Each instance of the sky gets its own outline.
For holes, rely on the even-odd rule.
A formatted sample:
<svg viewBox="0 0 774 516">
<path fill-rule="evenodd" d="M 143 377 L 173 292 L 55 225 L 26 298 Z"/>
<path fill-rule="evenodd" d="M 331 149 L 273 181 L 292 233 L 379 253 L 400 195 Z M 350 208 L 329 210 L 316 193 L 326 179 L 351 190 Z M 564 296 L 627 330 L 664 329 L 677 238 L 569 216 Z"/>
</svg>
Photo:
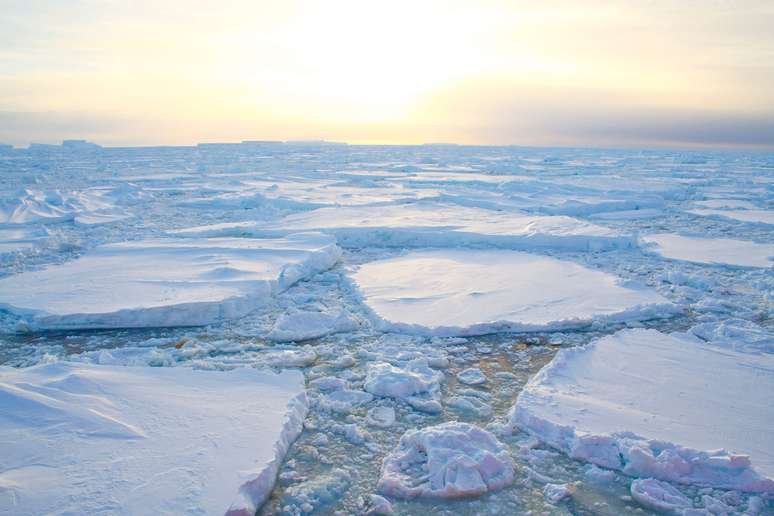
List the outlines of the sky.
<svg viewBox="0 0 774 516">
<path fill-rule="evenodd" d="M 54 143 L 69 138 L 85 138 L 104 145 L 173 145 L 263 139 L 325 139 L 355 143 L 401 143 L 450 142 L 466 144 L 774 149 L 774 0 L 521 1 L 517 0 L 425 1 L 166 0 L 0 0 L 0 142 L 22 146 L 32 142 Z"/>
</svg>

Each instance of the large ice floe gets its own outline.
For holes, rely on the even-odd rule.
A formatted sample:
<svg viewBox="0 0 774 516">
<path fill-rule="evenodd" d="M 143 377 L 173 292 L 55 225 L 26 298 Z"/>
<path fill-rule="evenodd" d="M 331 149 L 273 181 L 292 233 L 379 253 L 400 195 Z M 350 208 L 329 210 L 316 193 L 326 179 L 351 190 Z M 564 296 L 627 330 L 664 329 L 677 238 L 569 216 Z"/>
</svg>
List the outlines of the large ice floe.
<svg viewBox="0 0 774 516">
<path fill-rule="evenodd" d="M 62 362 L 23 369 L 0 367 L 0 513 L 20 515 L 61 514 L 213 514 L 252 515 L 269 495 L 285 453 L 300 432 L 307 409 L 303 376 L 300 372 L 268 373 L 249 368 L 226 371 L 203 371 L 186 368 L 159 368 L 87 365 Z"/>
<path fill-rule="evenodd" d="M 381 329 L 440 336 L 475 335 L 507 331 L 535 331 L 580 328 L 594 322 L 625 322 L 672 316 L 677 308 L 656 292 L 639 285 L 622 283 L 616 276 L 586 268 L 571 262 L 516 251 L 494 250 L 453 250 L 412 251 L 404 256 L 365 263 L 351 277 Z"/>
<path fill-rule="evenodd" d="M 774 244 L 761 244 L 753 242 L 733 239 L 721 238 L 717 239 L 685 236 L 667 233 L 643 236 L 642 240 L 647 244 L 652 244 L 657 253 L 667 258 L 698 263 L 747 267 L 774 267 Z"/>
<path fill-rule="evenodd" d="M 774 492 L 774 442 L 771 438 L 771 426 L 774 416 L 771 394 L 774 390 L 774 356 L 767 354 L 749 354 L 715 346 L 684 335 L 669 335 L 653 330 L 622 330 L 583 347 L 564 349 L 526 385 L 511 413 L 511 423 L 576 458 L 635 476 L 753 492 Z"/>
<path fill-rule="evenodd" d="M 487 245 L 511 249 L 556 248 L 572 250 L 598 250 L 631 247 L 637 244 L 632 237 L 607 228 L 569 217 L 531 215 L 516 211 L 506 212 L 442 203 L 423 202 L 419 203 L 329 208 L 324 208 L 290 215 L 276 222 L 266 223 L 249 221 L 188 228 L 173 232 L 178 236 L 275 236 L 302 231 L 318 231 L 335 235 L 339 244 L 346 247 L 358 247 L 371 245 L 384 247 L 427 246 Z"/>
<path fill-rule="evenodd" d="M 341 252 L 330 237 L 318 234 L 298 234 L 276 239 L 162 239 L 125 242 L 100 246 L 74 261 L 0 279 L 0 305 L 30 319 L 33 327 L 46 329 L 71 328 L 144 327 L 202 325 L 243 316 L 266 302 L 274 294 L 335 264 Z"/>
<path fill-rule="evenodd" d="M 396 448 L 384 458 L 378 489 L 385 495 L 401 498 L 456 498 L 480 495 L 506 487 L 513 482 L 515 466 L 507 448 L 490 433 L 474 425 L 458 422 L 447 422 L 439 425 L 407 431 L 401 438 Z"/>
</svg>

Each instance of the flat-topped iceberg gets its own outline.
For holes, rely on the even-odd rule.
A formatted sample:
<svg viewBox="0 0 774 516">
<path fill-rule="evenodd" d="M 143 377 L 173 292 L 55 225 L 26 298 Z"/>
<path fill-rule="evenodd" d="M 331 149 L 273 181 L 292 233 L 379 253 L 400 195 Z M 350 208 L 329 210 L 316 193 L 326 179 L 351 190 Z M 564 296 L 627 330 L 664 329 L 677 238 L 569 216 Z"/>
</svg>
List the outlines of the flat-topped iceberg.
<svg viewBox="0 0 774 516">
<path fill-rule="evenodd" d="M 403 256 L 363 264 L 351 277 L 379 326 L 385 330 L 442 336 L 460 336 L 512 331 L 536 331 L 580 328 L 594 322 L 628 322 L 675 315 L 677 308 L 656 292 L 638 285 L 625 285 L 615 276 L 586 268 L 574 263 L 522 252 L 499 250 L 455 250 L 414 251 Z"/>
<path fill-rule="evenodd" d="M 214 238 L 210 239 L 162 239 L 125 242 L 100 246 L 71 262 L 0 279 L 0 306 L 29 318 L 33 329 L 182 326 L 202 325 L 240 317 L 267 302 L 270 297 L 294 284 L 334 265 L 342 253 L 329 236 L 308 233 L 273 239 Z"/>
<path fill-rule="evenodd" d="M 667 335 L 654 330 L 623 330 L 586 346 L 563 350 L 526 385 L 511 413 L 512 424 L 573 457 L 634 476 L 754 492 L 774 492 L 774 442 L 771 438 L 771 426 L 774 416 L 771 394 L 774 390 L 774 356 L 767 354 L 750 354 L 714 346 L 687 336 Z"/>
<path fill-rule="evenodd" d="M 307 409 L 303 375 L 299 372 L 267 373 L 248 368 L 225 371 L 206 371 L 183 368 L 156 368 L 88 365 L 61 362 L 24 369 L 0 367 L 0 473 L 0 514 L 43 514 L 60 513 L 83 514 L 213 514 L 252 515 L 268 497 L 285 454 L 300 432 Z"/>
<path fill-rule="evenodd" d="M 290 215 L 275 222 L 247 222 L 223 223 L 174 231 L 175 236 L 277 236 L 302 231 L 317 231 L 334 235 L 340 245 L 347 247 L 375 246 L 396 247 L 443 247 L 473 245 L 484 245 L 512 249 L 551 248 L 574 250 L 596 250 L 631 247 L 636 244 L 633 238 L 610 229 L 566 216 L 552 216 L 532 215 L 516 211 L 507 212 L 435 202 L 325 208 Z"/>
<path fill-rule="evenodd" d="M 641 237 L 644 243 L 654 245 L 654 251 L 666 258 L 691 262 L 700 263 L 749 267 L 760 267 L 765 268 L 774 266 L 774 244 L 762 244 L 749 241 L 723 238 L 713 238 L 691 237 L 668 233 L 660 233 Z"/>
</svg>

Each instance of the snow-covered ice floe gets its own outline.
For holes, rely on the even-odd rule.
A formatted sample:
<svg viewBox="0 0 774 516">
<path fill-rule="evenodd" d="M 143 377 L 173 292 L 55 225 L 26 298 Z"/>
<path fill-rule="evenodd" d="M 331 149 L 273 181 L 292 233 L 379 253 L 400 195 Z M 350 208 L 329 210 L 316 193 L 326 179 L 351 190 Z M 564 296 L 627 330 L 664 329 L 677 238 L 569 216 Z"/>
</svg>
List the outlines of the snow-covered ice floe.
<svg viewBox="0 0 774 516">
<path fill-rule="evenodd" d="M 59 222 L 73 220 L 85 224 L 95 224 L 112 222 L 130 217 L 130 215 L 118 209 L 115 204 L 117 195 L 121 193 L 118 189 L 115 193 L 108 190 L 93 189 L 82 191 L 70 191 L 54 190 L 46 191 L 30 189 L 26 189 L 16 193 L 15 197 L 0 202 L 0 224 L 13 225 L 47 222 Z"/>
<path fill-rule="evenodd" d="M 439 425 L 407 431 L 401 438 L 396 448 L 384 458 L 378 489 L 385 495 L 401 498 L 455 498 L 480 495 L 501 489 L 511 484 L 514 477 L 514 464 L 507 447 L 501 443 L 489 432 L 471 424 L 459 422 L 447 422 Z"/>
<path fill-rule="evenodd" d="M 336 333 L 352 331 L 357 329 L 357 323 L 344 311 L 335 313 L 323 312 L 299 311 L 299 312 L 283 314 L 277 319 L 272 329 L 267 335 L 267 339 L 280 342 L 301 341 L 313 339 Z"/>
<path fill-rule="evenodd" d="M 511 423 L 576 459 L 584 460 L 634 476 L 753 492 L 774 492 L 774 442 L 771 438 L 771 426 L 774 416 L 771 394 L 774 390 L 774 356 L 767 354 L 749 354 L 713 346 L 686 335 L 667 335 L 654 330 L 622 330 L 586 346 L 563 350 L 526 385 L 511 413 Z"/>
<path fill-rule="evenodd" d="M 302 231 L 318 231 L 334 235 L 340 245 L 347 247 L 375 246 L 386 247 L 440 247 L 470 245 L 485 245 L 513 249 L 552 248 L 571 250 L 602 250 L 633 247 L 637 244 L 632 236 L 622 234 L 614 230 L 565 216 L 551 216 L 529 215 L 525 213 L 497 211 L 451 204 L 423 202 L 422 203 L 326 208 L 292 214 L 276 222 L 247 222 L 227 223 L 183 229 L 173 232 L 177 236 L 275 236 Z"/>
<path fill-rule="evenodd" d="M 762 244 L 741 240 L 721 238 L 716 239 L 684 236 L 668 233 L 643 236 L 642 239 L 645 243 L 654 245 L 654 251 L 667 258 L 698 263 L 714 264 L 747 267 L 760 267 L 764 268 L 774 266 L 774 244 Z"/>
<path fill-rule="evenodd" d="M 385 330 L 439 336 L 461 336 L 513 331 L 536 331 L 581 328 L 593 322 L 626 322 L 673 316 L 679 309 L 661 295 L 640 285 L 625 285 L 615 276 L 586 268 L 571 262 L 516 251 L 494 250 L 434 250 L 412 252 L 400 257 L 366 263 L 353 274 L 352 278 L 364 301 L 371 310 L 378 326 Z"/>
<path fill-rule="evenodd" d="M 273 239 L 238 239 L 234 238 L 145 240 L 104 245 L 71 262 L 0 279 L 0 306 L 30 319 L 32 327 L 41 329 L 180 326 L 203 325 L 243 316 L 266 302 L 270 297 L 294 284 L 334 265 L 340 257 L 341 251 L 329 236 L 308 233 Z"/>
<path fill-rule="evenodd" d="M 272 490 L 279 467 L 289 447 L 301 431 L 307 409 L 303 375 L 299 372 L 268 373 L 248 368 L 225 371 L 204 371 L 185 368 L 158 368 L 86 365 L 60 362 L 23 369 L 0 367 L 0 484 L 0 513 L 21 515 L 58 514 L 214 514 L 253 515 Z"/>
<path fill-rule="evenodd" d="M 774 225 L 774 210 L 757 210 L 753 209 L 729 210 L 703 209 L 695 209 L 688 212 L 697 215 L 724 218 L 743 222 L 752 223 Z"/>
</svg>

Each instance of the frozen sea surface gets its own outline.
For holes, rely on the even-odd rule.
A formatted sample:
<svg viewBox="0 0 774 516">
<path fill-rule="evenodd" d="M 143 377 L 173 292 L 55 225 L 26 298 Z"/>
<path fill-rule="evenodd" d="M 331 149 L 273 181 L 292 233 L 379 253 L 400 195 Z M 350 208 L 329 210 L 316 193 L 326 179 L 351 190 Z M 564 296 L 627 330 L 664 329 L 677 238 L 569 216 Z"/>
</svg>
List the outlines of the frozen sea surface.
<svg viewBox="0 0 774 516">
<path fill-rule="evenodd" d="M 190 386 L 204 400 L 215 400 L 234 371 L 294 369 L 305 378 L 308 410 L 301 433 L 263 485 L 270 493 L 258 514 L 573 514 L 588 515 L 653 514 L 660 510 L 772 514 L 772 496 L 730 483 L 704 482 L 602 463 L 591 454 L 579 458 L 536 429 L 514 427 L 510 414 L 519 394 L 531 390 L 559 350 L 594 349 L 620 330 L 646 328 L 694 347 L 677 357 L 669 347 L 629 361 L 616 371 L 593 370 L 592 385 L 609 385 L 624 371 L 631 372 L 622 391 L 650 418 L 626 420 L 592 390 L 586 396 L 599 402 L 564 426 L 588 424 L 597 435 L 635 430 L 642 438 L 709 453 L 707 457 L 746 472 L 745 460 L 728 458 L 748 453 L 754 471 L 767 476 L 766 456 L 771 456 L 770 415 L 760 404 L 767 391 L 745 386 L 766 372 L 774 349 L 774 276 L 767 256 L 774 243 L 774 156 L 769 154 L 445 146 L 380 146 L 228 144 L 192 147 L 77 150 L 53 147 L 0 153 L 0 295 L 0 363 L 27 377 L 51 364 L 88 371 L 134 369 L 154 377 L 175 368 L 183 375 L 205 369 L 213 380 Z M 258 457 L 257 423 L 210 435 L 208 444 L 191 439 L 177 441 L 204 465 L 243 441 L 239 459 Z M 38 489 L 34 476 L 13 477 L 17 467 L 1 462 L 0 503 L 13 502 L 13 493 Z M 183 512 L 190 506 L 147 496 L 145 510 Z M 191 487 L 205 479 L 184 458 L 152 473 L 192 471 Z M 219 404 L 246 407 L 263 400 L 244 389 Z M 148 382 L 154 404 L 179 388 Z M 86 513 L 101 499 L 88 493 L 74 502 Z M 45 492 L 73 492 L 58 475 Z M 701 373 L 727 389 L 700 389 Z M 93 438 L 91 454 L 108 449 L 105 438 Z M 137 408 L 135 426 L 156 413 Z M 691 394 L 682 431 L 678 410 Z M 237 417 L 248 420 L 261 410 L 249 407 Z M 587 381 L 580 375 L 562 379 L 568 386 Z M 656 373 L 645 374 L 646 366 L 665 360 Z M 203 415 L 192 428 L 215 424 Z M 710 448 L 726 448 L 729 456 L 712 455 Z M 464 493 L 452 500 L 430 493 Z M 126 456 L 127 468 L 143 464 Z M 628 356 L 612 354 L 610 364 Z"/>
</svg>

